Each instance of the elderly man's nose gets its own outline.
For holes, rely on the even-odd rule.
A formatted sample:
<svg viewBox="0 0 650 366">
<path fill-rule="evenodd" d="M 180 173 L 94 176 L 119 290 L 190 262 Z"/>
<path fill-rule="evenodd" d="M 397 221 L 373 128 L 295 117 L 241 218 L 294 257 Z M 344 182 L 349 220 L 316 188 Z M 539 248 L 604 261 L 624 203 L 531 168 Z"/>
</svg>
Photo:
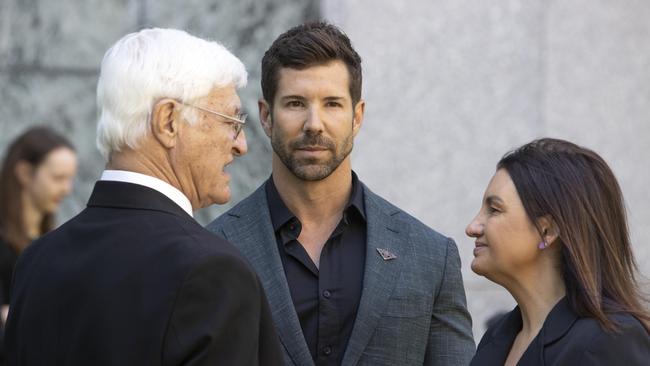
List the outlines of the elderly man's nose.
<svg viewBox="0 0 650 366">
<path fill-rule="evenodd" d="M 245 132 L 243 129 L 239 134 L 234 142 L 232 150 L 233 154 L 237 156 L 242 156 L 246 154 L 247 152 L 247 143 L 246 139 Z"/>
</svg>

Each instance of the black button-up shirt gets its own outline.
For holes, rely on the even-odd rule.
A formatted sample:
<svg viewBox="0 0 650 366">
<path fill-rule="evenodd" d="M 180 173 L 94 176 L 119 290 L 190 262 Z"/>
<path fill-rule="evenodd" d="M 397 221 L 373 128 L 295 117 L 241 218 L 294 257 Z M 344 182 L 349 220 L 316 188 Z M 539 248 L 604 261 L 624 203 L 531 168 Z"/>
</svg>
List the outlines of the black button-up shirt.
<svg viewBox="0 0 650 366">
<path fill-rule="evenodd" d="M 366 221 L 362 189 L 355 173 L 352 173 L 352 193 L 341 219 L 322 249 L 318 269 L 298 240 L 301 229 L 301 223 L 282 201 L 271 177 L 266 184 L 266 192 L 273 226 L 280 255 L 294 306 L 296 310 L 306 342 L 316 365 L 340 365 L 354 324 L 362 290 L 366 249 Z"/>
</svg>

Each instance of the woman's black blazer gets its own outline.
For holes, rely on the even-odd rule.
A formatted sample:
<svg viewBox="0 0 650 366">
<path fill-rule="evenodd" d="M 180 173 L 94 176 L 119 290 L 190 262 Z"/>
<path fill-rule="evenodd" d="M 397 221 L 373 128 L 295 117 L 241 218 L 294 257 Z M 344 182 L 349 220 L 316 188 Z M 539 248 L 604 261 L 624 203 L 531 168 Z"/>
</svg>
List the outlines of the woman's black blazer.
<svg viewBox="0 0 650 366">
<path fill-rule="evenodd" d="M 564 297 L 552 310 L 547 317 L 541 330 L 520 359 L 518 365 L 587 365 L 591 366 L 606 365 L 622 365 L 626 366 L 643 365 L 650 365 L 650 335 L 636 318 L 627 314 L 612 315 L 611 319 L 619 324 L 621 332 L 615 333 L 604 331 L 595 318 L 580 317 L 570 308 L 568 300 Z M 522 323 L 520 309 L 516 307 L 485 333 L 478 347 L 476 355 L 471 362 L 471 366 L 504 365 L 506 359 L 516 336 L 521 329 Z"/>
</svg>

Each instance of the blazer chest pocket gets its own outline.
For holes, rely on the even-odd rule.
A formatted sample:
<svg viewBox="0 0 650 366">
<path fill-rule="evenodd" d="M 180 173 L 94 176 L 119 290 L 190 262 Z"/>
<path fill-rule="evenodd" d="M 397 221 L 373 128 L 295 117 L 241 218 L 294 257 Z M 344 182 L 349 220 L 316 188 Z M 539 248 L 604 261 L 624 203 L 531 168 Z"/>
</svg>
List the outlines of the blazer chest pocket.
<svg viewBox="0 0 650 366">
<path fill-rule="evenodd" d="M 398 296 L 393 295 L 387 301 L 385 308 L 380 312 L 381 317 L 371 339 L 363 353 L 362 361 L 358 365 L 386 366 L 422 364 L 427 342 L 431 319 L 430 303 L 425 296 Z"/>
<path fill-rule="evenodd" d="M 418 295 L 412 296 L 404 295 L 390 296 L 382 314 L 387 317 L 398 318 L 406 318 L 429 317 L 431 305 L 424 296 Z"/>
</svg>

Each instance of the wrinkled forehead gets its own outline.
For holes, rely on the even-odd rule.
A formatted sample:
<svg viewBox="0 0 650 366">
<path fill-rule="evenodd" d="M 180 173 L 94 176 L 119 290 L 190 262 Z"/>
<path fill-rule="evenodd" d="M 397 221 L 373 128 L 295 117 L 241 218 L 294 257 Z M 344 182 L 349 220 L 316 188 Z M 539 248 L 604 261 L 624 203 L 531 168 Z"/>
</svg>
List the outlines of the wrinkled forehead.
<svg viewBox="0 0 650 366">
<path fill-rule="evenodd" d="M 204 97 L 199 99 L 197 103 L 204 107 L 213 108 L 217 108 L 230 111 L 239 111 L 241 108 L 241 100 L 234 85 L 214 88 Z"/>
</svg>

